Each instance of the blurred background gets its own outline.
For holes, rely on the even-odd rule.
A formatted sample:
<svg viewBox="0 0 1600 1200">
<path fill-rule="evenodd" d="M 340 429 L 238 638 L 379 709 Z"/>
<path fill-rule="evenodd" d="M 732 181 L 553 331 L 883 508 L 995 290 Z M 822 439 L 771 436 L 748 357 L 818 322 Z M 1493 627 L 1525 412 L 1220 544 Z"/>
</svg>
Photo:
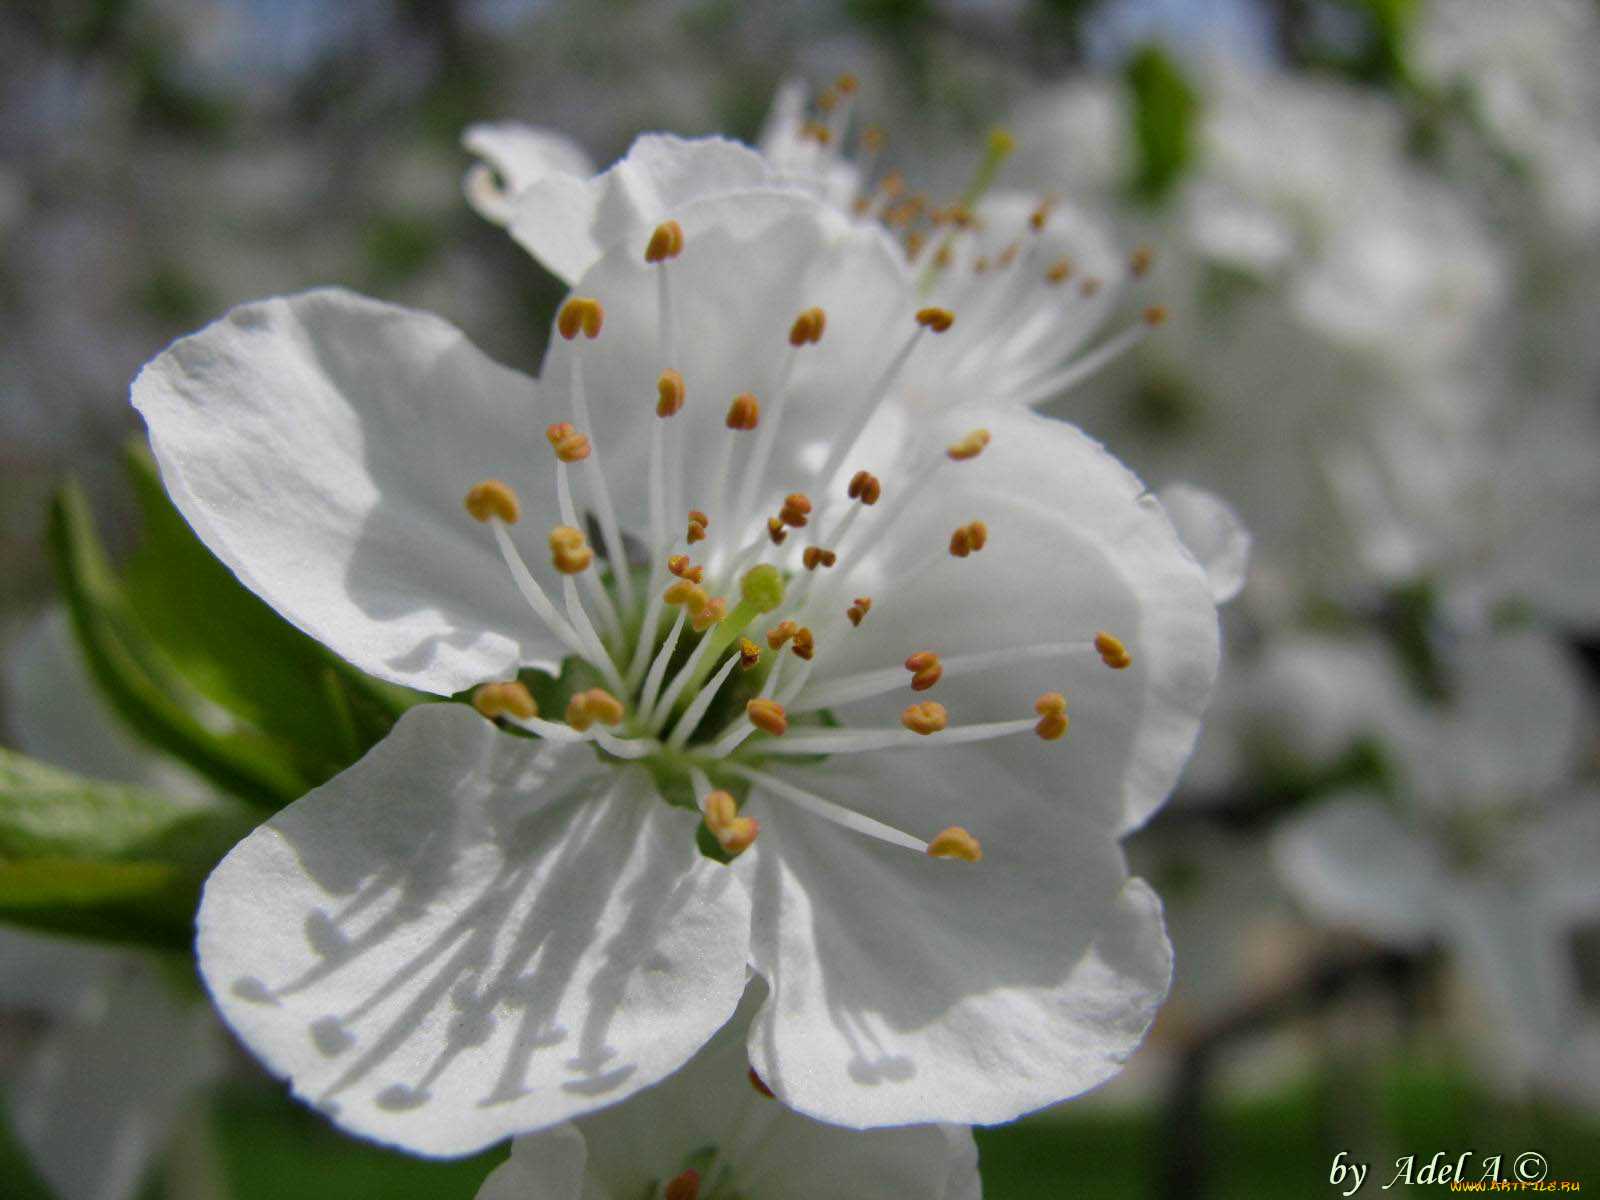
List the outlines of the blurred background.
<svg viewBox="0 0 1600 1200">
<path fill-rule="evenodd" d="M 1371 1192 L 1413 1164 L 1473 1152 L 1467 1175 L 1600 1183 L 1600 798 L 1594 708 L 1600 656 L 1600 6 L 1590 0 L 695 0 L 346 0 L 20 0 L 0 8 L 0 627 L 4 744 L 87 777 L 193 790 L 169 726 L 93 691 L 56 602 L 66 593 L 81 630 L 97 594 L 127 590 L 115 637 L 147 636 L 164 669 L 204 673 L 205 645 L 164 645 L 154 622 L 265 621 L 188 547 L 129 446 L 139 431 L 126 386 L 146 359 L 239 301 L 333 283 L 444 315 L 500 360 L 534 373 L 561 286 L 463 201 L 461 131 L 473 121 L 517 119 L 565 132 L 605 165 L 646 129 L 758 139 L 779 80 L 858 79 L 857 114 L 886 132 L 882 161 L 936 197 L 961 190 L 996 123 L 1016 136 L 995 186 L 1071 206 L 1146 266 L 1104 338 L 1160 302 L 1166 322 L 1045 409 L 1085 427 L 1154 486 L 1195 484 L 1231 505 L 1253 537 L 1248 575 L 1225 609 L 1225 670 L 1205 736 L 1178 796 L 1128 844 L 1132 863 L 1164 896 L 1179 967 L 1171 1001 L 1124 1075 L 1092 1096 L 978 1137 L 989 1197 L 1334 1195 L 1336 1155 L 1372 1164 Z M 184 978 L 182 889 L 144 923 L 76 891 L 77 919 L 43 918 L 20 873 L 35 852 L 11 830 L 0 836 L 0 918 L 74 937 L 8 934 L 0 949 L 0 1073 L 12 1119 L 0 1138 L 0 1193 L 28 1197 L 469 1197 L 499 1153 L 455 1164 L 419 1163 L 340 1138 L 231 1049 Z M 41 1148 L 123 1129 L 117 1179 L 94 1190 Z M 149 576 L 177 562 L 193 585 L 156 598 Z M 1228 534 L 1196 500 L 1198 538 Z"/>
</svg>

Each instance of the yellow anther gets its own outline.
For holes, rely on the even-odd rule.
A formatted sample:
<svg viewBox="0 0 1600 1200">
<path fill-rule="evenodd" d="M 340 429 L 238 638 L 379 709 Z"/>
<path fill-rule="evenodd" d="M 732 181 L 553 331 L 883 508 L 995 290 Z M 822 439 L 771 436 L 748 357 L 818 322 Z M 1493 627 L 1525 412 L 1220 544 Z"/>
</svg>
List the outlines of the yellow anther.
<svg viewBox="0 0 1600 1200">
<path fill-rule="evenodd" d="M 770 517 L 767 522 L 769 537 L 774 545 L 782 545 L 788 534 L 788 530 L 782 520 L 777 517 Z"/>
<path fill-rule="evenodd" d="M 897 200 L 885 210 L 882 219 L 885 224 L 891 227 L 907 227 L 920 215 L 922 207 L 913 197 L 901 200 Z"/>
<path fill-rule="evenodd" d="M 655 263 L 676 257 L 681 253 L 684 245 L 684 235 L 681 225 L 675 220 L 669 220 L 656 226 L 650 238 L 644 253 L 645 262 Z"/>
<path fill-rule="evenodd" d="M 984 521 L 976 520 L 955 530 L 952 534 L 949 545 L 949 551 L 952 556 L 964 558 L 968 555 L 982 550 L 987 540 L 987 529 Z"/>
<path fill-rule="evenodd" d="M 574 426 L 566 422 L 560 422 L 547 427 L 546 435 L 559 460 L 566 463 L 581 461 L 590 455 L 591 447 L 587 436 L 576 431 Z"/>
<path fill-rule="evenodd" d="M 525 685 L 515 679 L 509 681 L 486 683 L 475 690 L 472 697 L 473 706 L 487 718 L 493 719 L 503 716 L 509 716 L 521 719 L 531 719 L 538 715 L 537 705 L 531 693 Z"/>
<path fill-rule="evenodd" d="M 727 616 L 726 600 L 722 597 L 717 597 L 708 597 L 698 612 L 689 606 L 691 626 L 695 632 L 703 632 L 713 625 L 721 623 Z"/>
<path fill-rule="evenodd" d="M 789 619 L 785 619 L 768 631 L 766 637 L 769 647 L 775 651 L 781 649 L 784 644 L 795 635 L 799 627 L 796 621 Z"/>
<path fill-rule="evenodd" d="M 670 585 L 663 594 L 663 600 L 666 604 L 674 606 L 682 605 L 692 618 L 696 617 L 709 605 L 710 598 L 707 592 L 696 582 L 683 577 Z"/>
<path fill-rule="evenodd" d="M 663 1200 L 699 1200 L 700 1188 L 700 1175 L 694 1168 L 688 1168 L 667 1182 L 662 1194 Z"/>
<path fill-rule="evenodd" d="M 901 722 L 907 729 L 922 735 L 930 735 L 946 728 L 948 720 L 947 713 L 943 705 L 936 701 L 925 701 L 909 705 L 901 715 Z"/>
<path fill-rule="evenodd" d="M 1142 314 L 1144 320 L 1148 325 L 1156 326 L 1165 322 L 1168 314 L 1165 306 L 1157 304 L 1147 307 Z"/>
<path fill-rule="evenodd" d="M 947 447 L 946 453 L 949 458 L 955 461 L 964 461 L 978 456 L 989 443 L 992 436 L 987 429 L 980 428 L 969 432 Z"/>
<path fill-rule="evenodd" d="M 938 655 L 930 651 L 921 651 L 913 654 L 904 661 L 904 668 L 913 673 L 911 688 L 915 691 L 924 691 L 935 685 L 942 676 L 942 667 Z"/>
<path fill-rule="evenodd" d="M 759 405 L 755 395 L 748 393 L 742 393 L 735 397 L 728 411 L 725 421 L 726 427 L 733 430 L 746 431 L 755 429 L 759 423 Z"/>
<path fill-rule="evenodd" d="M 1102 630 L 1094 636 L 1094 646 L 1106 666 L 1118 670 L 1127 668 L 1131 663 L 1131 657 L 1125 645 L 1119 638 Z"/>
<path fill-rule="evenodd" d="M 860 470 L 853 475 L 848 485 L 847 494 L 850 499 L 855 499 L 868 506 L 875 504 L 881 495 L 881 486 L 877 477 L 865 470 Z"/>
<path fill-rule="evenodd" d="M 830 87 L 820 92 L 816 102 L 818 111 L 824 114 L 830 114 L 836 107 L 840 98 L 838 92 Z"/>
<path fill-rule="evenodd" d="M 1069 278 L 1073 272 L 1075 266 L 1069 258 L 1061 258 L 1052 263 L 1046 270 L 1045 276 L 1048 282 L 1054 285 L 1059 285 Z"/>
<path fill-rule="evenodd" d="M 685 399 L 685 386 L 682 376 L 677 370 L 669 368 L 663 371 L 658 380 L 658 399 L 655 411 L 659 417 L 665 418 L 673 416 L 682 409 Z"/>
<path fill-rule="evenodd" d="M 1004 156 L 1012 153 L 1016 145 L 1015 135 L 1005 126 L 997 126 L 988 131 L 986 148 L 989 154 L 996 156 Z"/>
<path fill-rule="evenodd" d="M 703 567 L 692 564 L 688 556 L 680 554 L 670 556 L 667 562 L 669 572 L 680 579 L 687 580 L 693 583 L 700 583 L 703 578 Z"/>
<path fill-rule="evenodd" d="M 892 198 L 901 194 L 905 187 L 905 177 L 903 172 L 897 168 L 886 172 L 879 184 L 880 190 L 887 196 Z"/>
<path fill-rule="evenodd" d="M 819 307 L 813 307 L 805 310 L 796 317 L 791 327 L 789 338 L 790 345 L 797 347 L 819 342 L 825 329 L 826 320 L 824 311 Z"/>
<path fill-rule="evenodd" d="M 752 1067 L 747 1070 L 747 1077 L 752 1087 L 763 1096 L 769 1099 L 776 1099 L 775 1095 Z"/>
<path fill-rule="evenodd" d="M 795 631 L 790 648 L 796 656 L 805 661 L 809 661 L 813 658 L 815 651 L 815 642 L 812 630 L 808 627 L 802 626 Z"/>
<path fill-rule="evenodd" d="M 971 229 L 977 226 L 977 218 L 970 208 L 960 202 L 956 202 L 946 207 L 942 213 L 942 222 L 954 225 L 958 229 Z"/>
<path fill-rule="evenodd" d="M 787 719 L 784 707 L 775 701 L 765 698 L 756 698 L 747 703 L 747 716 L 753 725 L 764 732 L 775 736 L 783 734 L 787 728 Z"/>
<path fill-rule="evenodd" d="M 802 493 L 792 493 L 786 496 L 778 516 L 783 523 L 794 528 L 800 528 L 807 525 L 809 514 L 812 510 L 812 504 L 808 497 Z"/>
<path fill-rule="evenodd" d="M 708 516 L 700 510 L 690 510 L 688 514 L 686 540 L 690 545 L 705 538 L 709 522 Z"/>
<path fill-rule="evenodd" d="M 719 789 L 711 792 L 706 796 L 703 815 L 705 824 L 724 851 L 731 856 L 736 856 L 753 844 L 759 833 L 759 823 L 755 818 L 738 816 L 735 798 L 730 793 Z"/>
<path fill-rule="evenodd" d="M 858 627 L 871 608 L 872 602 L 870 597 L 863 596 L 855 598 L 853 603 L 847 610 L 847 616 L 853 626 Z"/>
<path fill-rule="evenodd" d="M 834 551 L 815 546 L 809 546 L 803 551 L 802 560 L 805 569 L 814 570 L 819 566 L 826 568 L 833 566 L 837 560 L 837 556 Z"/>
<path fill-rule="evenodd" d="M 883 127 L 876 125 L 869 125 L 862 129 L 860 135 L 860 145 L 863 150 L 869 152 L 876 152 L 882 149 L 887 139 L 887 134 Z"/>
<path fill-rule="evenodd" d="M 1135 277 L 1141 277 L 1149 271 L 1153 261 L 1153 252 L 1149 247 L 1140 246 L 1132 254 L 1129 259 L 1129 270 Z"/>
<path fill-rule="evenodd" d="M 908 258 L 915 259 L 920 253 L 926 242 L 926 235 L 919 230 L 912 230 L 907 232 L 904 238 L 904 249 Z"/>
<path fill-rule="evenodd" d="M 808 120 L 802 126 L 801 135 L 803 139 L 808 137 L 825 146 L 831 142 L 832 135 L 826 124 L 813 120 Z"/>
<path fill-rule="evenodd" d="M 548 541 L 553 563 L 559 572 L 570 575 L 579 573 L 590 565 L 593 555 L 581 531 L 572 526 L 557 526 L 551 530 Z"/>
<path fill-rule="evenodd" d="M 1098 292 L 1101 286 L 1101 280 L 1095 276 L 1086 276 L 1080 282 L 1079 287 L 1082 295 L 1086 297 L 1092 296 Z"/>
<path fill-rule="evenodd" d="M 470 514 L 478 521 L 483 522 L 496 518 L 508 524 L 516 523 L 520 514 L 520 507 L 515 494 L 507 484 L 495 479 L 487 479 L 473 486 L 465 496 L 465 506 Z"/>
<path fill-rule="evenodd" d="M 1014 262 L 1020 250 L 1020 244 L 1014 240 L 1003 248 L 998 258 L 999 266 L 1003 268 L 1010 267 Z"/>
<path fill-rule="evenodd" d="M 927 307 L 917 311 L 915 318 L 918 324 L 936 333 L 941 333 L 949 329 L 955 320 L 954 315 L 947 309 L 935 307 Z"/>
<path fill-rule="evenodd" d="M 564 304 L 558 315 L 557 328 L 562 337 L 568 340 L 574 339 L 580 331 L 589 338 L 595 338 L 602 328 L 604 315 L 602 306 L 598 300 L 591 298 L 573 297 Z"/>
<path fill-rule="evenodd" d="M 986 273 L 989 269 L 990 265 L 990 259 L 986 256 L 979 256 L 973 263 L 973 271 L 975 275 L 981 275 Z"/>
<path fill-rule="evenodd" d="M 981 860 L 982 855 L 980 842 L 964 829 L 953 825 L 937 833 L 929 842 L 927 853 L 932 857 L 948 859 L 955 859 L 975 863 Z"/>
<path fill-rule="evenodd" d="M 742 637 L 739 642 L 740 666 L 744 669 L 751 669 L 759 663 L 761 652 L 759 647 L 755 642 Z"/>
<path fill-rule="evenodd" d="M 622 721 L 625 711 L 623 704 L 613 695 L 601 688 L 595 688 L 574 694 L 569 700 L 565 714 L 567 723 L 580 732 L 587 730 L 593 723 L 598 722 L 603 725 L 614 726 Z"/>
<path fill-rule="evenodd" d="M 946 241 L 940 245 L 933 258 L 932 263 L 935 269 L 942 271 L 950 267 L 953 261 L 953 250 L 950 242 Z"/>
<path fill-rule="evenodd" d="M 1041 718 L 1035 725 L 1035 733 L 1044 740 L 1057 740 L 1067 732 L 1069 721 L 1066 711 L 1067 706 L 1065 698 L 1060 692 L 1051 692 L 1040 696 L 1036 702 L 1034 708 Z"/>
<path fill-rule="evenodd" d="M 1052 207 L 1052 202 L 1046 198 L 1030 215 L 1029 220 L 1030 229 L 1034 232 L 1042 232 L 1047 225 Z"/>
<path fill-rule="evenodd" d="M 858 87 L 858 80 L 853 74 L 846 72 L 839 75 L 832 86 L 842 95 L 850 95 L 855 93 Z"/>
</svg>

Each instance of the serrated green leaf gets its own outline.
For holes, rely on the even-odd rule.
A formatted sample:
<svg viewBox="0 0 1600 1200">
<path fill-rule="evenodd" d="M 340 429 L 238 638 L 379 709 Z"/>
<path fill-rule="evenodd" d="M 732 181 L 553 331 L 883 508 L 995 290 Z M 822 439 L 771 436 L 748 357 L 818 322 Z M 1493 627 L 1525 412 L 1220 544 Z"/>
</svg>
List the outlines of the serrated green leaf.
<svg viewBox="0 0 1600 1200">
<path fill-rule="evenodd" d="M 1128 62 L 1127 79 L 1132 92 L 1136 171 L 1132 183 L 1135 193 L 1149 200 L 1158 200 L 1165 196 L 1180 178 L 1192 155 L 1193 130 L 1198 108 L 1198 97 L 1172 60 L 1156 46 L 1146 46 Z"/>
<path fill-rule="evenodd" d="M 276 809 L 310 789 L 310 780 L 283 760 L 281 751 L 210 704 L 165 660 L 135 617 L 102 548 L 81 490 L 69 482 L 58 489 L 50 513 L 48 540 L 78 642 L 93 675 L 111 705 L 139 737 L 181 759 L 226 792 Z"/>
</svg>

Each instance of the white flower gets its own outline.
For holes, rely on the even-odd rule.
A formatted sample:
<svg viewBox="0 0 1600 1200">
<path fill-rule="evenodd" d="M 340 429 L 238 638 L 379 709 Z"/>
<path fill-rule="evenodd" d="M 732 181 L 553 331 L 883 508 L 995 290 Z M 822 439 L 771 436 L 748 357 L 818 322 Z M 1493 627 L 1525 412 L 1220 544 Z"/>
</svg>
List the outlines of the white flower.
<svg viewBox="0 0 1600 1200">
<path fill-rule="evenodd" d="M 1278 831 L 1273 851 L 1284 885 L 1322 922 L 1358 928 L 1381 942 L 1411 948 L 1435 942 L 1447 948 L 1494 1016 L 1505 1058 L 1538 1078 L 1563 1061 L 1580 1027 L 1583 1006 L 1568 938 L 1573 929 L 1600 916 L 1600 889 L 1592 864 L 1600 840 L 1600 811 L 1594 789 L 1579 778 L 1581 686 L 1558 646 L 1534 631 L 1470 637 L 1456 649 L 1460 669 L 1450 706 L 1418 707 L 1387 732 L 1387 749 L 1397 757 L 1402 787 L 1399 807 L 1363 793 L 1333 797 Z"/>
<path fill-rule="evenodd" d="M 1118 1069 L 1164 994 L 1170 958 L 1155 897 L 1126 871 L 1116 839 L 1162 802 L 1188 753 L 1216 666 L 1217 622 L 1204 575 L 1139 482 L 1078 431 L 1009 406 L 910 404 L 900 378 L 952 316 L 921 305 L 880 235 L 793 191 L 762 189 L 686 202 L 655 231 L 625 230 L 580 277 L 537 382 L 489 362 L 444 322 L 336 291 L 248 305 L 164 353 L 133 386 L 170 494 L 214 551 L 283 614 L 367 671 L 440 694 L 566 664 L 539 717 L 514 688 L 478 695 L 482 706 L 539 737 L 510 736 L 459 704 L 413 709 L 365 760 L 273 818 L 227 857 L 210 880 L 200 918 L 200 962 L 224 1013 L 254 1050 L 348 1129 L 430 1153 L 459 1153 L 620 1100 L 676 1070 L 733 1013 L 750 961 L 773 990 L 751 1029 L 750 1058 L 778 1096 L 803 1113 L 847 1125 L 999 1121 L 1090 1087 Z M 697 835 L 735 855 L 732 871 L 696 849 Z"/>
<path fill-rule="evenodd" d="M 27 1051 L 5 1088 L 7 1110 L 19 1141 L 44 1180 L 65 1200 L 132 1200 L 153 1160 L 162 1153 L 194 1092 L 221 1073 L 223 1047 L 212 1011 L 192 983 L 185 993 L 159 955 L 0 928 L 0 1007 L 42 1014 L 50 1024 Z M 6 673 L 18 742 L 33 755 L 94 776 L 150 784 L 174 795 L 199 794 L 203 787 L 193 777 L 138 745 L 115 721 L 94 688 L 69 636 L 64 613 L 57 609 L 30 626 L 15 648 Z"/>
<path fill-rule="evenodd" d="M 510 1159 L 488 1176 L 477 1200 L 511 1200 L 533 1196 L 546 1200 L 623 1200 L 662 1194 L 674 1200 L 710 1200 L 725 1196 L 759 1196 L 766 1200 L 809 1200 L 820 1195 L 845 1200 L 875 1200 L 888 1196 L 925 1197 L 929 1200 L 977 1200 L 981 1193 L 976 1147 L 968 1128 L 926 1125 L 875 1131 L 856 1131 L 825 1125 L 795 1114 L 772 1098 L 749 1066 L 744 1042 L 762 990 L 752 985 L 736 1016 L 683 1069 L 662 1083 L 612 1108 L 513 1142 Z"/>
</svg>

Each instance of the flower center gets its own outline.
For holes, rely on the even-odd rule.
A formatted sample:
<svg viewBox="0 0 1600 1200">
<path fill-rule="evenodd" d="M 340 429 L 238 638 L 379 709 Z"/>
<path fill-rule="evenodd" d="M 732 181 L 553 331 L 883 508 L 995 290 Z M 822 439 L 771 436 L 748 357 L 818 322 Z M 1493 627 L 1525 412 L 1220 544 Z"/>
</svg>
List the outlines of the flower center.
<svg viewBox="0 0 1600 1200">
<path fill-rule="evenodd" d="M 597 299 L 573 297 L 561 308 L 556 329 L 570 344 L 570 418 L 548 426 L 557 522 L 547 532 L 549 571 L 531 571 L 510 529 L 524 518 L 524 504 L 507 482 L 485 479 L 466 492 L 466 510 L 489 528 L 518 591 L 567 652 L 560 678 L 538 686 L 552 710 L 542 715 L 533 691 L 517 680 L 484 684 L 473 699 L 484 715 L 551 741 L 589 741 L 601 755 L 649 769 L 664 799 L 702 812 L 701 848 L 716 857 L 736 856 L 756 840 L 760 827 L 738 807 L 753 788 L 855 831 L 938 857 L 978 861 L 979 840 L 960 827 L 919 838 L 829 800 L 770 770 L 774 763 L 888 749 L 973 742 L 1031 732 L 1053 742 L 1068 731 L 1067 700 L 1057 691 L 1036 698 L 1032 714 L 990 721 L 965 720 L 928 691 L 951 677 L 1043 660 L 1098 658 L 1108 667 L 1126 668 L 1132 656 L 1106 632 L 1069 642 L 978 649 L 931 647 L 900 662 L 871 664 L 873 595 L 852 595 L 851 581 L 872 578 L 880 601 L 917 588 L 926 573 L 953 558 L 980 573 L 990 536 L 1004 536 L 976 513 L 886 578 L 871 567 L 929 512 L 927 488 L 980 457 L 992 439 L 979 428 L 903 470 L 893 490 L 864 468 L 822 493 L 788 492 L 773 510 L 762 511 L 760 497 L 774 494 L 773 457 L 784 435 L 797 358 L 822 344 L 827 318 L 821 307 L 803 308 L 794 321 L 766 397 L 741 392 L 731 400 L 720 428 L 706 422 L 712 471 L 691 478 L 685 469 L 683 412 L 703 400 L 675 365 L 661 370 L 650 423 L 647 512 L 625 513 L 614 502 L 589 414 L 585 359 L 604 351 L 605 310 Z M 826 440 L 816 481 L 843 480 L 846 463 L 918 348 L 956 324 L 948 308 L 920 308 L 837 435 Z M 669 270 L 686 245 L 682 229 L 671 221 L 655 229 L 643 256 L 657 273 L 660 355 L 677 362 Z M 864 726 L 840 721 L 839 706 L 902 691 L 907 701 L 897 724 Z M 682 495 L 705 505 L 670 514 L 668 498 Z M 580 510 L 574 487 L 582 485 L 588 502 Z"/>
</svg>

